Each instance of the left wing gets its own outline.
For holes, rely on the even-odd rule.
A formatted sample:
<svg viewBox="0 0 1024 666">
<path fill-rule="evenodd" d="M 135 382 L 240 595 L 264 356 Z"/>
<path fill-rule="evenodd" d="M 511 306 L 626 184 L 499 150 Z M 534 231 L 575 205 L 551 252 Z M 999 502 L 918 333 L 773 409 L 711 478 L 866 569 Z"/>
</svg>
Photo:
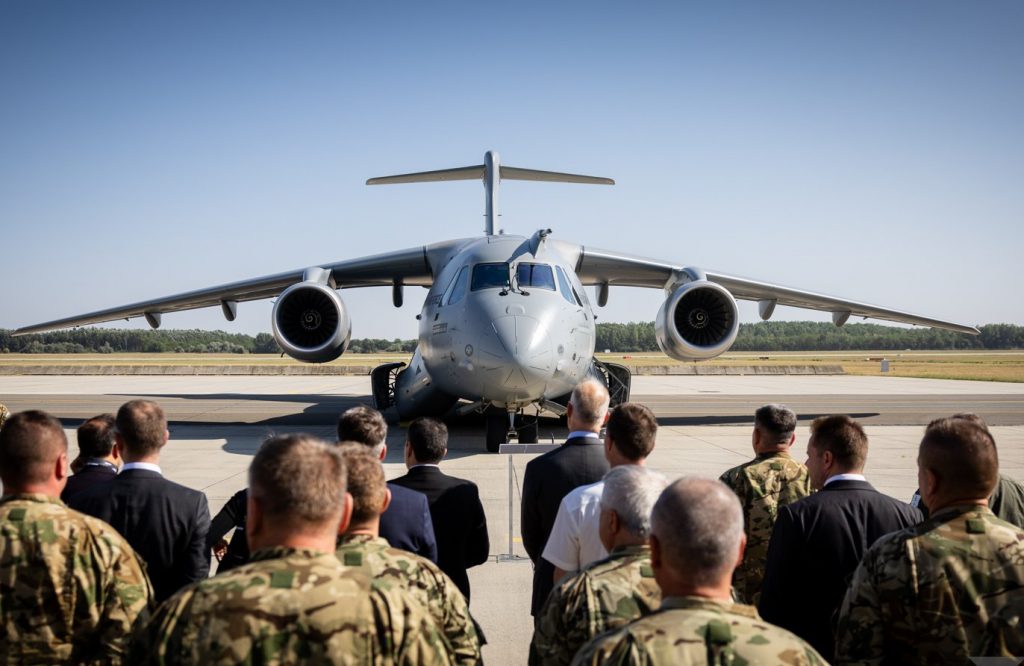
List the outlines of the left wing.
<svg viewBox="0 0 1024 666">
<path fill-rule="evenodd" d="M 853 316 L 939 328 L 975 335 L 980 333 L 975 327 L 841 298 L 711 271 L 703 271 L 705 278 L 725 288 L 737 299 L 759 301 L 762 305 L 762 316 L 767 319 L 776 304 L 833 313 L 833 321 L 840 325 Z M 565 252 L 567 256 L 577 256 L 577 273 L 582 283 L 589 285 L 612 285 L 657 288 L 669 287 L 693 270 L 677 265 L 612 251 L 577 246 Z"/>
<path fill-rule="evenodd" d="M 24 327 L 17 329 L 13 335 L 22 335 L 84 325 L 145 316 L 154 329 L 160 322 L 160 314 L 220 305 L 229 321 L 234 319 L 236 303 L 274 297 L 290 286 L 304 279 L 305 268 L 292 271 L 240 281 L 97 311 Z M 438 259 L 447 255 L 460 241 L 449 242 L 407 249 L 319 266 L 330 273 L 330 285 L 336 288 L 392 285 L 396 283 L 428 286 L 432 284 L 434 271 L 433 266 Z"/>
</svg>

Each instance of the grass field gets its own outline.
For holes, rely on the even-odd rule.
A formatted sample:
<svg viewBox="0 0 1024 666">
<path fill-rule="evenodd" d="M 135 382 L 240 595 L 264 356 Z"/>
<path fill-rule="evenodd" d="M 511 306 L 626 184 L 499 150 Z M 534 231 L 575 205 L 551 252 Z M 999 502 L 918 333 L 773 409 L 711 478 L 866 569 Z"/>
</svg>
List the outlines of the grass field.
<svg viewBox="0 0 1024 666">
<path fill-rule="evenodd" d="M 850 351 L 846 352 L 744 352 L 728 353 L 704 364 L 734 366 L 765 365 L 841 365 L 847 373 L 857 375 L 882 375 L 880 369 L 882 357 L 890 361 L 889 376 L 1024 382 L 1024 351 L 907 351 L 901 352 Z M 277 355 L 253 354 L 166 354 L 0 354 L 0 366 L 109 366 L 113 365 L 226 366 L 256 365 L 263 366 L 301 365 L 298 361 Z M 631 366 L 683 365 L 659 353 L 644 352 L 629 354 L 598 354 L 599 359 Z M 387 362 L 408 360 L 409 354 L 347 354 L 330 364 L 338 366 L 371 366 Z"/>
</svg>

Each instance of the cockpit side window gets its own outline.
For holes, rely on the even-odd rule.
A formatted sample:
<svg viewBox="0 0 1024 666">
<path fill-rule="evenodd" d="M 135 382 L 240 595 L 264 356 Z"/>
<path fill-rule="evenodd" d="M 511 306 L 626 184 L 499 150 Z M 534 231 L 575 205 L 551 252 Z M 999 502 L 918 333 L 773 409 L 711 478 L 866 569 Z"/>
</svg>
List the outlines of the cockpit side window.
<svg viewBox="0 0 1024 666">
<path fill-rule="evenodd" d="M 546 264 L 519 263 L 517 267 L 517 284 L 519 288 L 530 287 L 544 289 L 554 291 L 555 287 L 554 277 L 551 267 Z"/>
<path fill-rule="evenodd" d="M 557 269 L 559 282 L 563 296 L 569 302 L 582 307 L 583 303 L 579 295 L 566 276 L 561 266 L 558 266 Z"/>
<path fill-rule="evenodd" d="M 461 301 L 464 297 L 466 293 L 468 266 L 463 266 L 460 270 L 457 276 L 453 282 L 449 287 L 449 293 L 446 298 L 445 303 L 449 305 L 455 304 Z"/>
<path fill-rule="evenodd" d="M 484 289 L 497 288 L 506 288 L 510 287 L 510 266 L 506 263 L 484 263 L 474 266 L 472 275 L 471 290 L 476 291 Z"/>
<path fill-rule="evenodd" d="M 561 266 L 557 266 L 556 268 L 559 285 L 562 296 L 571 304 L 576 305 L 582 305 L 575 300 L 574 300 L 572 288 Z"/>
</svg>

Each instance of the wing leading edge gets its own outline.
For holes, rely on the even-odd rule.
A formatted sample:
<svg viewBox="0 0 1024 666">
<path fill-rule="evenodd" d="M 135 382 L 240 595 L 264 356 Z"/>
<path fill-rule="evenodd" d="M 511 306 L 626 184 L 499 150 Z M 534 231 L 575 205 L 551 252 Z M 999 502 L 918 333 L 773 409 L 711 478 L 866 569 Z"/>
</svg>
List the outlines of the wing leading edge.
<svg viewBox="0 0 1024 666">
<path fill-rule="evenodd" d="M 292 271 L 225 284 L 51 321 L 16 329 L 15 336 L 145 316 L 150 322 L 159 324 L 160 314 L 221 305 L 229 320 L 233 320 L 235 303 L 275 297 L 289 286 L 303 280 L 305 268 Z M 408 249 L 319 266 L 330 272 L 331 285 L 337 288 L 347 288 L 401 284 L 430 286 L 433 279 L 432 265 L 438 258 L 448 254 L 458 241 Z"/>
<path fill-rule="evenodd" d="M 975 327 L 851 300 L 711 271 L 704 271 L 707 280 L 721 285 L 737 299 L 763 302 L 769 313 L 776 304 L 806 309 L 831 312 L 836 323 L 844 323 L 849 316 L 861 317 L 944 329 L 975 335 L 981 333 Z M 665 288 L 678 281 L 687 269 L 682 266 L 617 252 L 580 246 L 577 272 L 583 284 Z"/>
</svg>

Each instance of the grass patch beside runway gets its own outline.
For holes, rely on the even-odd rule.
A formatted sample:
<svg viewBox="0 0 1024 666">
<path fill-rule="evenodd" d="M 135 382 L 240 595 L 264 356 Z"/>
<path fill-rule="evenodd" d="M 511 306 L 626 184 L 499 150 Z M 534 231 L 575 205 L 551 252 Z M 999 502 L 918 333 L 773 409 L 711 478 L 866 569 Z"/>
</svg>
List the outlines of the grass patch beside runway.
<svg viewBox="0 0 1024 666">
<path fill-rule="evenodd" d="M 1024 351 L 916 351 L 910 352 L 844 351 L 840 352 L 743 352 L 729 353 L 699 365 L 728 366 L 841 365 L 848 374 L 868 376 L 882 376 L 881 359 L 889 360 L 889 376 L 926 378 L 1024 382 Z M 268 354 L 255 354 L 115 353 L 111 354 L 0 354 L 0 366 L 254 366 L 269 367 L 306 365 L 287 357 Z M 687 365 L 657 353 L 646 352 L 629 354 L 597 354 L 601 360 L 636 367 Z M 343 368 L 351 366 L 372 366 L 383 363 L 409 360 L 409 354 L 346 354 L 327 365 Z"/>
</svg>

